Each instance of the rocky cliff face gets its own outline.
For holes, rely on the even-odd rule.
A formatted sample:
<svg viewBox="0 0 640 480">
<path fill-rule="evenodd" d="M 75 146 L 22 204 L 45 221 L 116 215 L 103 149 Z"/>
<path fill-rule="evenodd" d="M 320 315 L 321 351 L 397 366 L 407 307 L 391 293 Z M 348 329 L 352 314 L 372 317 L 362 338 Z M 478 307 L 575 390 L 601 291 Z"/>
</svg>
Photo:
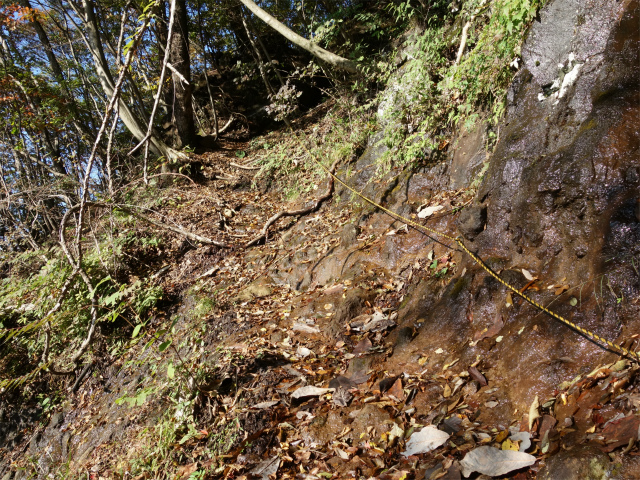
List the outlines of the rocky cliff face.
<svg viewBox="0 0 640 480">
<path fill-rule="evenodd" d="M 628 344 L 640 330 L 640 3 L 636 0 L 552 0 L 531 28 L 522 50 L 522 64 L 509 92 L 509 108 L 492 155 L 485 151 L 482 125 L 458 137 L 448 161 L 370 183 L 380 151 L 374 140 L 356 164 L 349 182 L 392 210 L 408 217 L 424 202 L 455 207 L 472 200 L 457 219 L 451 215 L 428 219 L 429 226 L 452 235 L 464 234 L 466 243 L 506 280 L 521 289 L 530 284 L 522 269 L 539 280 L 527 290 L 532 297 L 584 328 L 613 341 Z M 388 278 L 402 295 L 386 305 L 395 312 L 392 334 L 372 336 L 384 353 L 361 356 L 356 347 L 342 374 L 353 375 L 373 369 L 391 374 L 418 375 L 449 381 L 475 364 L 489 382 L 489 386 L 471 382 L 461 390 L 475 411 L 473 420 L 500 429 L 517 425 L 527 430 L 531 402 L 556 397 L 559 385 L 619 358 L 513 296 L 454 246 L 440 243 L 416 231 L 400 232 L 401 223 L 364 205 L 353 224 L 327 226 L 329 243 L 320 249 L 306 242 L 318 219 L 302 222 L 282 237 L 282 246 L 247 253 L 245 260 L 263 268 L 261 299 L 282 288 L 303 291 L 306 296 L 265 329 L 270 340 L 280 345 L 295 318 L 316 318 L 318 323 L 298 331 L 295 338 L 306 345 L 348 343 L 344 328 L 379 298 Z M 618 416 L 635 415 L 629 395 L 616 402 L 589 395 L 567 395 L 547 410 L 545 422 L 570 427 L 552 441 L 550 460 L 520 478 L 638 478 L 640 466 L 634 457 L 617 458 L 615 469 L 608 456 L 588 444 L 592 428 Z M 76 452 L 92 458 L 79 434 L 65 437 L 59 425 L 50 425 L 42 436 L 35 436 L 30 451 L 37 464 L 49 466 L 51 455 L 59 455 L 55 462 L 64 463 Z M 334 409 L 325 424 L 305 430 L 305 441 L 325 444 L 351 424 L 347 414 Z M 418 413 L 425 412 L 421 423 L 434 421 L 443 395 L 433 384 L 415 396 Z M 454 273 L 421 277 L 433 261 L 444 258 Z M 484 162 L 488 166 L 474 198 L 467 195 Z M 388 415 L 375 405 L 367 405 L 367 411 L 375 421 L 388 421 Z M 138 384 L 142 374 L 120 372 L 117 382 Z M 349 193 L 339 189 L 338 210 L 349 203 Z M 114 418 L 125 413 L 110 414 L 108 401 L 101 406 L 103 418 Z M 360 287 L 363 278 L 381 287 L 378 291 Z M 320 320 L 324 308 L 336 308 L 330 320 Z M 104 437 L 108 443 L 116 430 L 118 439 L 125 423 Z M 27 474 L 9 472 L 6 480 L 22 478 Z M 635 385 L 635 370 L 631 370 L 629 383 Z M 246 301 L 259 297 L 252 290 Z"/>
<path fill-rule="evenodd" d="M 530 31 L 522 50 L 522 66 L 510 89 L 508 113 L 475 202 L 487 212 L 486 228 L 477 235 L 467 235 L 467 244 L 507 278 L 522 288 L 527 282 L 520 269 L 524 268 L 548 284 L 567 285 L 572 289 L 561 296 L 554 295 L 556 288 L 532 294 L 538 299 L 581 326 L 612 340 L 627 342 L 640 328 L 638 297 L 640 282 L 636 266 L 640 252 L 640 223 L 638 219 L 640 152 L 640 95 L 639 2 L 591 2 L 555 0 L 544 9 Z M 511 386 L 508 395 L 512 410 L 524 411 L 534 395 L 549 394 L 560 383 L 612 356 L 568 328 L 535 311 L 531 306 L 516 301 L 513 307 L 506 307 L 506 291 L 466 258 L 460 265 L 467 270 L 464 280 L 452 282 L 435 305 L 417 304 L 405 314 L 410 318 L 426 317 L 425 326 L 413 345 L 415 349 L 436 348 L 435 339 L 444 336 L 459 345 L 459 353 L 470 360 L 480 355 L 494 377 L 502 379 Z M 505 339 L 500 343 L 464 345 L 485 329 L 496 329 Z M 411 359 L 410 349 L 398 354 L 401 359 Z M 578 299 L 578 306 L 572 306 L 571 297 Z"/>
</svg>

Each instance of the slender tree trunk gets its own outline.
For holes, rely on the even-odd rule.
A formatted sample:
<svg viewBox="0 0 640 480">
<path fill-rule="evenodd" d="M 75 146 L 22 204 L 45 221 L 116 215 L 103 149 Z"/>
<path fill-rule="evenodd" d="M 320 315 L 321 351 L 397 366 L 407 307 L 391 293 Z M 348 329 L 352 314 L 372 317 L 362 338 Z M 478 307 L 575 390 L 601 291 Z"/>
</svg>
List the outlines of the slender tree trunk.
<svg viewBox="0 0 640 480">
<path fill-rule="evenodd" d="M 245 31 L 250 43 L 253 50 L 254 56 L 258 65 L 259 70 L 264 83 L 267 90 L 267 94 L 271 96 L 276 94 L 269 81 L 262 57 L 255 41 L 253 38 L 252 34 L 248 27 L 244 13 L 242 16 L 242 21 Z"/>
<path fill-rule="evenodd" d="M 198 2 L 197 9 L 198 26 L 201 45 L 202 47 L 203 63 L 205 79 L 208 94 L 213 118 L 214 132 L 214 136 L 217 141 L 219 132 L 217 113 L 212 92 L 208 74 L 208 70 L 206 50 L 206 44 L 202 25 L 201 10 L 201 4 Z"/>
<path fill-rule="evenodd" d="M 276 19 L 251 0 L 240 0 L 245 6 L 259 18 L 272 28 L 296 45 L 302 48 L 318 58 L 336 67 L 352 73 L 357 73 L 357 64 L 354 62 L 327 51 L 316 44 L 308 40 L 294 32 Z"/>
<path fill-rule="evenodd" d="M 93 0 L 83 0 L 84 12 L 84 24 L 92 57 L 98 78 L 104 92 L 108 98 L 112 97 L 115 89 L 115 85 L 103 50 L 94 9 Z M 122 98 L 119 98 L 119 105 L 120 118 L 124 124 L 134 137 L 139 141 L 145 140 L 146 132 L 140 121 Z M 184 157 L 184 155 L 169 147 L 157 137 L 153 136 L 150 139 L 150 147 L 152 152 L 159 156 L 163 156 L 170 161 Z"/>
<path fill-rule="evenodd" d="M 192 86 L 190 70 L 190 62 L 188 32 L 188 18 L 185 0 L 176 0 L 176 20 L 171 40 L 170 53 L 170 63 L 188 83 L 184 82 L 177 73 L 172 73 L 172 79 L 174 88 L 173 109 L 173 120 L 178 132 L 180 147 L 188 146 L 195 147 L 196 141 L 193 106 L 192 101 Z"/>
</svg>

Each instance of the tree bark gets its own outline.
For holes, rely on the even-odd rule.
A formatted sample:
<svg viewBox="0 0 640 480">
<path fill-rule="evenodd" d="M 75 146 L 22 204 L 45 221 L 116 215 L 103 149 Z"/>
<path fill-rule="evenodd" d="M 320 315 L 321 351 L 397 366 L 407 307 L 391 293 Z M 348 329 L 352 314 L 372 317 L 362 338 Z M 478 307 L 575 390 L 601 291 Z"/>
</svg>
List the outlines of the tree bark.
<svg viewBox="0 0 640 480">
<path fill-rule="evenodd" d="M 357 64 L 354 62 L 325 50 L 316 44 L 308 40 L 294 32 L 257 5 L 251 0 L 240 0 L 248 9 L 267 24 L 294 44 L 307 51 L 318 58 L 336 67 L 352 73 L 357 73 Z"/>
<path fill-rule="evenodd" d="M 84 25 L 86 29 L 90 49 L 97 75 L 102 88 L 107 97 L 111 98 L 114 92 L 115 85 L 103 50 L 94 9 L 93 0 L 83 0 L 84 14 Z M 119 102 L 119 108 L 120 118 L 130 132 L 138 141 L 142 141 L 146 136 L 146 132 L 140 121 L 133 112 L 124 100 L 120 97 Z M 159 156 L 163 156 L 170 161 L 183 158 L 183 154 L 171 148 L 155 136 L 150 137 L 150 147 L 152 152 Z"/>
<path fill-rule="evenodd" d="M 174 91 L 172 119 L 177 129 L 180 147 L 190 146 L 195 147 L 196 141 L 192 95 L 193 90 L 190 72 L 190 62 L 188 32 L 188 16 L 185 0 L 177 0 L 175 9 L 176 21 L 171 37 L 170 54 L 170 63 L 178 71 L 172 75 Z"/>
</svg>

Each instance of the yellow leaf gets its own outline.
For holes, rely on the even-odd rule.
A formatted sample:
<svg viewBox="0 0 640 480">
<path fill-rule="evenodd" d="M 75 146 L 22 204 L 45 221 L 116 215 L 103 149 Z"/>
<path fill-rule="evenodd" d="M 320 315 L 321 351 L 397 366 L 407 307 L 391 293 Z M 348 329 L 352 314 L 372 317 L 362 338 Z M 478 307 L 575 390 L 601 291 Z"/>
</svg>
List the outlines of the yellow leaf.
<svg viewBox="0 0 640 480">
<path fill-rule="evenodd" d="M 506 450 L 519 451 L 519 447 L 518 442 L 514 442 L 509 439 L 506 439 L 502 444 L 502 450 Z"/>
<path fill-rule="evenodd" d="M 451 396 L 452 391 L 449 385 L 447 384 L 446 384 L 444 389 L 444 393 L 443 394 L 444 398 L 447 398 Z"/>
<path fill-rule="evenodd" d="M 540 417 L 539 410 L 538 412 L 539 406 L 539 400 L 538 396 L 536 396 L 530 407 L 529 414 L 529 429 L 531 432 L 533 424 L 536 418 Z"/>
</svg>

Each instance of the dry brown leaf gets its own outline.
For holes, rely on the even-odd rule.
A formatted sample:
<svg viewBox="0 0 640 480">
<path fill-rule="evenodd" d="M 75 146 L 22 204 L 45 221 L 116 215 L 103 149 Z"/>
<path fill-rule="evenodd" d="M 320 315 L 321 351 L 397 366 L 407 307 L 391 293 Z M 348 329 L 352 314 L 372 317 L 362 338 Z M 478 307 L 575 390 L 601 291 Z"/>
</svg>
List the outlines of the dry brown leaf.
<svg viewBox="0 0 640 480">
<path fill-rule="evenodd" d="M 472 378 L 477 381 L 482 386 L 487 386 L 488 384 L 486 378 L 476 367 L 472 366 L 468 368 L 468 371 Z"/>
<path fill-rule="evenodd" d="M 399 377 L 394 383 L 387 393 L 388 396 L 393 398 L 399 402 L 403 402 L 405 397 L 402 382 L 402 381 Z"/>
<path fill-rule="evenodd" d="M 451 396 L 452 392 L 452 390 L 451 388 L 447 383 L 444 388 L 444 390 L 443 394 L 444 398 L 448 398 Z"/>
</svg>

